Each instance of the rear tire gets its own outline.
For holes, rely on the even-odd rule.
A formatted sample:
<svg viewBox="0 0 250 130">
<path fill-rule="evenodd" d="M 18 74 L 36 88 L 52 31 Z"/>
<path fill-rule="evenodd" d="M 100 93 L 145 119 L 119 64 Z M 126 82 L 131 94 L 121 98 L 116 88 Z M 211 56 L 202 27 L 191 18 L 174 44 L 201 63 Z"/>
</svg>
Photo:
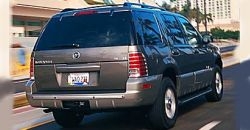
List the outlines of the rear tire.
<svg viewBox="0 0 250 130">
<path fill-rule="evenodd" d="M 65 128 L 70 128 L 77 127 L 81 122 L 84 116 L 83 113 L 81 113 L 76 111 L 66 110 L 54 110 L 53 113 L 54 118 L 57 123 L 61 126 Z"/>
<path fill-rule="evenodd" d="M 220 101 L 222 99 L 223 91 L 223 80 L 221 70 L 217 65 L 215 68 L 213 82 L 211 86 L 212 90 L 213 91 L 206 95 L 207 102 L 208 101 L 213 102 Z"/>
<path fill-rule="evenodd" d="M 163 85 L 160 90 L 159 95 L 156 100 L 149 112 L 149 118 L 151 122 L 156 129 L 167 129 L 173 127 L 175 123 L 177 118 L 178 106 L 177 98 L 175 90 L 174 91 L 175 86 L 173 82 L 170 78 L 164 78 L 163 81 Z"/>
</svg>

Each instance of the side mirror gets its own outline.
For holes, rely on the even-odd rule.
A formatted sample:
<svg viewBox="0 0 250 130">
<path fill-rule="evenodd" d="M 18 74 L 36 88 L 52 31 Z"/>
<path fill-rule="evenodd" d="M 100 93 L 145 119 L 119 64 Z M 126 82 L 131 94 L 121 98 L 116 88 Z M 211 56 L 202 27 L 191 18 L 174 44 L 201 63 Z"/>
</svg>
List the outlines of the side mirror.
<svg viewBox="0 0 250 130">
<path fill-rule="evenodd" d="M 208 36 L 206 36 L 206 35 L 202 37 L 203 44 L 209 44 L 211 42 Z"/>
</svg>

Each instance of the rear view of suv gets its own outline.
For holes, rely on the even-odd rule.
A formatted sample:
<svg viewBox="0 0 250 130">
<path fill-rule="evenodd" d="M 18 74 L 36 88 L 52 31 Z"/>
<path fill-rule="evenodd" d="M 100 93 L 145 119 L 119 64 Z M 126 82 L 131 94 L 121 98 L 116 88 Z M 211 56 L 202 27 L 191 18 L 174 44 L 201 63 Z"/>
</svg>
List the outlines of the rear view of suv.
<svg viewBox="0 0 250 130">
<path fill-rule="evenodd" d="M 209 44 L 207 40 L 200 35 L 189 22 L 186 18 L 178 14 L 169 12 L 157 7 L 133 3 L 124 3 L 123 5 L 85 8 L 81 9 L 66 9 L 59 13 L 53 16 L 45 27 L 37 41 L 31 56 L 30 79 L 26 86 L 28 86 L 26 92 L 27 98 L 31 106 L 36 107 L 48 108 L 44 112 L 52 112 L 57 123 L 64 127 L 74 127 L 81 123 L 83 118 L 86 114 L 108 110 L 112 110 L 132 108 L 147 108 L 147 113 L 150 120 L 156 129 L 164 129 L 172 127 L 175 124 L 178 112 L 178 105 L 200 96 L 205 95 L 209 101 L 217 101 L 221 100 L 223 92 L 222 67 L 221 57 L 217 48 Z"/>
</svg>

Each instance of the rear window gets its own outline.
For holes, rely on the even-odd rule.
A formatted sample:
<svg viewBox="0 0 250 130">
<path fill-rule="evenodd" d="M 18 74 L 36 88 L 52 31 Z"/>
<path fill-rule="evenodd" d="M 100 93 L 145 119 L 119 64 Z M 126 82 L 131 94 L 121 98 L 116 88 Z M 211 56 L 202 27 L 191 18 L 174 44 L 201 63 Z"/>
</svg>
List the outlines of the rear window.
<svg viewBox="0 0 250 130">
<path fill-rule="evenodd" d="M 76 47 L 81 48 L 101 47 L 114 46 L 123 46 L 127 45 L 131 43 L 131 13 L 127 11 L 125 12 L 118 12 L 98 13 L 89 15 L 69 16 L 62 17 L 56 18 L 52 18 L 47 25 L 44 31 L 41 35 L 36 46 L 36 50 L 45 50 L 64 49 L 68 49 Z"/>
</svg>

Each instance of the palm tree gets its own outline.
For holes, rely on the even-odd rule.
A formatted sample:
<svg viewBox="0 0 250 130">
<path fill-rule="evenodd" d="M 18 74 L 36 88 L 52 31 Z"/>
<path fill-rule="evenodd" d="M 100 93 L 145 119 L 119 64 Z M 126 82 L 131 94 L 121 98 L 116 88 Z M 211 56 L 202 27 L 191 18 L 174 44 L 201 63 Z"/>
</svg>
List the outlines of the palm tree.
<svg viewBox="0 0 250 130">
<path fill-rule="evenodd" d="M 181 14 L 191 21 L 191 20 L 195 18 L 195 14 L 194 9 L 191 9 L 191 2 L 188 0 L 187 0 L 187 4 L 185 4 L 182 8 L 182 9 L 179 13 Z"/>
<path fill-rule="evenodd" d="M 164 1 L 162 5 L 158 5 L 161 7 L 169 11 L 174 12 L 178 12 L 178 9 L 175 7 L 170 7 L 172 6 Z M 170 0 L 170 2 L 173 2 L 177 0 L 175 0 Z M 157 4 L 157 3 L 156 2 L 156 4 Z"/>
<path fill-rule="evenodd" d="M 161 5 L 162 8 L 166 9 L 166 10 L 171 10 L 171 5 L 167 4 L 166 2 L 163 2 L 163 4 Z M 160 6 L 160 5 L 159 6 Z"/>
<path fill-rule="evenodd" d="M 201 20 L 202 22 L 205 27 L 205 30 L 207 34 L 207 23 L 213 22 L 212 15 L 211 13 L 207 14 L 202 14 L 201 16 Z"/>
</svg>

